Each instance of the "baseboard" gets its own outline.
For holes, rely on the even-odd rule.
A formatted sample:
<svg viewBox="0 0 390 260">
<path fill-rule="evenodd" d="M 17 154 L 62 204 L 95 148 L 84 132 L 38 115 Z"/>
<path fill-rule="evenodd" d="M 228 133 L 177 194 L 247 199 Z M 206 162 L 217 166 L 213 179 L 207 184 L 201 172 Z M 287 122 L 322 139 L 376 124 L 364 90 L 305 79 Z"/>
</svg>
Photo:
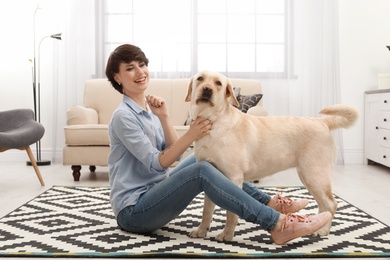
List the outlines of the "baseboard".
<svg viewBox="0 0 390 260">
<path fill-rule="evenodd" d="M 0 162 L 25 162 L 29 161 L 29 158 L 26 151 L 22 150 L 13 149 L 0 153 Z M 62 159 L 62 149 L 54 153 L 53 154 L 51 150 L 42 150 L 41 153 L 41 159 L 44 160 L 49 160 L 53 163 L 62 164 L 63 160 Z M 35 158 L 37 158 L 36 150 L 31 147 L 30 147 Z"/>
<path fill-rule="evenodd" d="M 364 164 L 364 149 L 344 149 L 344 163 L 347 164 Z"/>
</svg>

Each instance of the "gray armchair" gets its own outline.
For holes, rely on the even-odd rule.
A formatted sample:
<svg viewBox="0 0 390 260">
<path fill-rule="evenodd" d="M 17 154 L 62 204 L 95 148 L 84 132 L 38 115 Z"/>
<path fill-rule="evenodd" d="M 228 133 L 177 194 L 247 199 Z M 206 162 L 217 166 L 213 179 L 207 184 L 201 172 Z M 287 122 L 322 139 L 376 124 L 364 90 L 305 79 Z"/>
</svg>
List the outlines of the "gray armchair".
<svg viewBox="0 0 390 260">
<path fill-rule="evenodd" d="M 10 149 L 15 149 L 26 150 L 27 153 L 30 159 L 31 163 L 42 186 L 45 185 L 42 177 L 39 171 L 36 161 L 30 148 L 30 145 L 38 141 L 42 138 L 45 131 L 44 127 L 39 123 L 34 120 L 34 112 L 30 109 L 13 109 L 15 110 L 0 111 L 0 153 Z"/>
</svg>

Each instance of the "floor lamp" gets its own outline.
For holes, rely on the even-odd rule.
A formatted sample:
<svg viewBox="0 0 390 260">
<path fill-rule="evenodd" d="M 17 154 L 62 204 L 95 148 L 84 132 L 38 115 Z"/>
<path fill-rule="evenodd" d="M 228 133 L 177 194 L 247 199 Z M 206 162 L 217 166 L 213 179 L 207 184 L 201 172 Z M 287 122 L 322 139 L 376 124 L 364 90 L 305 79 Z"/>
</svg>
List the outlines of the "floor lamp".
<svg viewBox="0 0 390 260">
<path fill-rule="evenodd" d="M 34 48 L 33 71 L 33 93 L 34 109 L 35 119 L 38 123 L 41 120 L 40 115 L 40 49 L 42 41 L 47 38 L 53 38 L 61 41 L 61 33 L 46 36 L 41 39 L 38 46 L 38 68 L 36 62 L 36 42 L 35 37 L 36 33 L 35 28 L 35 20 L 36 12 L 40 9 L 39 6 L 35 9 L 33 25 L 34 45 L 33 43 Z M 38 166 L 48 165 L 52 164 L 50 160 L 41 160 L 41 139 L 36 144 L 36 162 Z M 32 165 L 30 161 L 27 161 L 27 165 Z"/>
</svg>

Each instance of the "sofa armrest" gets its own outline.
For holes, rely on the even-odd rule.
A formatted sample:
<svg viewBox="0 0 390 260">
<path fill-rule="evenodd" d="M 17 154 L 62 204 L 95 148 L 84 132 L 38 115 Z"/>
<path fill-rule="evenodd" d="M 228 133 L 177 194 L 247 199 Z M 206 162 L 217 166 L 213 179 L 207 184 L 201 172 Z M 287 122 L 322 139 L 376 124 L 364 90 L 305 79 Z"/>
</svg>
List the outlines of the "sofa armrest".
<svg viewBox="0 0 390 260">
<path fill-rule="evenodd" d="M 268 114 L 265 108 L 262 106 L 257 105 L 257 106 L 252 107 L 248 109 L 247 114 L 250 114 L 256 116 L 267 116 Z"/>
<path fill-rule="evenodd" d="M 75 125 L 94 124 L 98 124 L 98 115 L 97 111 L 91 108 L 83 107 L 84 106 L 73 105 L 67 112 L 67 125 Z"/>
<path fill-rule="evenodd" d="M 174 130 L 175 129 L 179 136 L 179 137 L 181 136 L 189 130 L 189 126 L 174 126 Z"/>
</svg>

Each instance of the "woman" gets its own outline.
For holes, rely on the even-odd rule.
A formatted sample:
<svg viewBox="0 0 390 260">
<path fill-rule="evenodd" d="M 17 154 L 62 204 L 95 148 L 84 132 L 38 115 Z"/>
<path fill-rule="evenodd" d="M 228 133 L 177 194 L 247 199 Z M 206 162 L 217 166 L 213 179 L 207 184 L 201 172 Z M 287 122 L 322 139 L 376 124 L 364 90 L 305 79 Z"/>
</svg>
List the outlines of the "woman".
<svg viewBox="0 0 390 260">
<path fill-rule="evenodd" d="M 197 118 L 191 123 L 188 131 L 179 138 L 171 122 L 164 99 L 153 96 L 146 96 L 145 92 L 149 83 L 148 60 L 140 48 L 129 44 L 124 44 L 115 49 L 109 57 L 106 69 L 106 74 L 113 87 L 123 95 L 123 101 L 113 114 L 109 127 L 109 133 L 111 148 L 108 161 L 111 187 L 110 201 L 119 226 L 127 231 L 141 233 L 152 232 L 160 228 L 180 214 L 199 193 L 203 192 L 217 205 L 236 214 L 247 221 L 259 224 L 260 228 L 270 232 L 275 244 L 283 244 L 292 239 L 310 234 L 322 227 L 331 217 L 328 212 L 308 217 L 300 217 L 290 213 L 298 211 L 307 205 L 307 200 L 292 201 L 279 195 L 272 198 L 249 183 L 245 183 L 243 189 L 236 186 L 219 171 L 208 162 L 196 162 L 194 155 L 190 156 L 168 173 L 168 167 L 174 163 L 194 141 L 208 134 L 213 124 L 209 120 L 202 118 Z M 287 215 L 280 213 L 283 207 Z"/>
</svg>

